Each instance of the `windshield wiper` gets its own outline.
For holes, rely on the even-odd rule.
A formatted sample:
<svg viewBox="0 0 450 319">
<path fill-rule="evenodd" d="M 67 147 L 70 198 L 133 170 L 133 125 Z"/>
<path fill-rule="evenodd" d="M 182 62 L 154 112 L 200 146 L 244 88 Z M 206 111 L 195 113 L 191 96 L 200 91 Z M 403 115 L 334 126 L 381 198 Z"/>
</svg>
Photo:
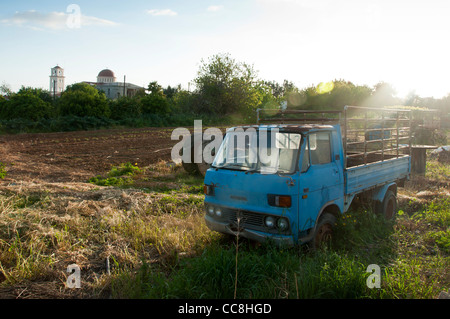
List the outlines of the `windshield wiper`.
<svg viewBox="0 0 450 319">
<path fill-rule="evenodd" d="M 229 164 L 229 165 L 216 166 L 212 166 L 213 168 L 220 169 L 236 170 L 243 171 L 247 171 L 251 170 L 251 169 L 245 166 Z"/>
</svg>

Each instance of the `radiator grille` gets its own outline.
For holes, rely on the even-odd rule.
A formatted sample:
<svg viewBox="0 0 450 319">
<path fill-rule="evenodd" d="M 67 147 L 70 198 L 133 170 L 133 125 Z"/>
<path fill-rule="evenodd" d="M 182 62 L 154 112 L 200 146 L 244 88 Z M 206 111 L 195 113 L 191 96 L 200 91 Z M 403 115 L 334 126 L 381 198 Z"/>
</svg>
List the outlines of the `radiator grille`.
<svg viewBox="0 0 450 319">
<path fill-rule="evenodd" d="M 227 208 L 222 210 L 223 214 L 220 220 L 228 222 L 230 224 L 231 228 L 236 230 L 245 228 L 246 229 L 260 231 L 277 234 L 290 234 L 289 226 L 286 231 L 281 231 L 275 228 L 269 228 L 265 225 L 264 220 L 267 215 L 265 214 L 246 211 L 240 211 L 232 209 Z"/>
</svg>

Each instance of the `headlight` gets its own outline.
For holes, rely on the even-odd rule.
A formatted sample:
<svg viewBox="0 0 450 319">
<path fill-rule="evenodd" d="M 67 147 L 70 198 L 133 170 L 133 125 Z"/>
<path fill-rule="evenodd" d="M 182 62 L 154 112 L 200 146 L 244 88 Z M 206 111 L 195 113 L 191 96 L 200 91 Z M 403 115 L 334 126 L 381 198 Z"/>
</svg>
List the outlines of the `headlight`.
<svg viewBox="0 0 450 319">
<path fill-rule="evenodd" d="M 210 215 L 214 215 L 214 207 L 212 206 L 208 206 L 207 209 L 208 214 Z"/>
<path fill-rule="evenodd" d="M 265 225 L 270 228 L 276 227 L 275 226 L 275 218 L 271 216 L 267 216 L 265 219 Z"/>
<path fill-rule="evenodd" d="M 284 218 L 279 218 L 277 222 L 277 227 L 281 230 L 286 230 L 288 227 L 288 221 Z"/>
<path fill-rule="evenodd" d="M 220 208 L 216 208 L 215 213 L 217 217 L 221 217 L 222 215 L 222 210 Z"/>
</svg>

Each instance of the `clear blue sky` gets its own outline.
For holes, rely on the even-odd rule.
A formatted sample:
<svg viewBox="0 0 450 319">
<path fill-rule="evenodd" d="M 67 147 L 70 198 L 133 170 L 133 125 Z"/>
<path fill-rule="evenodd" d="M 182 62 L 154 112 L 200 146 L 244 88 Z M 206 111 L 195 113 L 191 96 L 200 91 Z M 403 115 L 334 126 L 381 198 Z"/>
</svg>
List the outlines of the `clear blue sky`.
<svg viewBox="0 0 450 319">
<path fill-rule="evenodd" d="M 82 81 L 95 81 L 99 71 L 105 68 L 113 69 L 119 81 L 126 75 L 128 82 L 144 86 L 155 80 L 164 86 L 181 84 L 185 89 L 195 77 L 201 60 L 218 53 L 229 53 L 236 60 L 252 64 L 262 79 L 281 82 L 286 78 L 301 88 L 336 79 L 342 79 L 371 86 L 381 81 L 391 83 L 401 97 L 414 89 L 418 95 L 441 97 L 450 93 L 450 44 L 448 40 L 450 29 L 450 1 L 440 0 L 415 1 L 409 0 L 279 0 L 127 1 L 18 1 L 0 1 L 0 34 L 2 43 L 0 53 L 0 84 L 7 83 L 15 91 L 23 85 L 48 89 L 50 68 L 58 64 L 65 69 L 66 85 Z M 75 4 L 80 10 L 81 20 L 74 20 L 76 12 L 71 9 L 70 4 Z"/>
</svg>

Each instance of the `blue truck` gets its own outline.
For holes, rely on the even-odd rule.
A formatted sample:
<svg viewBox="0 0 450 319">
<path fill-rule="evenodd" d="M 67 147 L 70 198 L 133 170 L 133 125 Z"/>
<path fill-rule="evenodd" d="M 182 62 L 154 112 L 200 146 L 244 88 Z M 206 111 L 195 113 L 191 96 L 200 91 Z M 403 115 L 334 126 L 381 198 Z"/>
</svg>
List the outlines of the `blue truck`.
<svg viewBox="0 0 450 319">
<path fill-rule="evenodd" d="M 359 197 L 374 204 L 374 209 L 388 218 L 393 218 L 397 208 L 397 188 L 409 178 L 411 163 L 410 157 L 411 145 L 411 119 L 408 110 L 368 108 L 346 106 L 343 111 L 278 111 L 272 113 L 258 110 L 258 120 L 256 125 L 241 126 L 228 129 L 210 167 L 206 171 L 204 179 L 205 207 L 205 222 L 210 229 L 224 234 L 237 235 L 259 242 L 271 241 L 280 246 L 290 246 L 307 243 L 316 248 L 331 240 L 335 223 L 338 217 L 347 212 L 355 198 Z"/>
</svg>

